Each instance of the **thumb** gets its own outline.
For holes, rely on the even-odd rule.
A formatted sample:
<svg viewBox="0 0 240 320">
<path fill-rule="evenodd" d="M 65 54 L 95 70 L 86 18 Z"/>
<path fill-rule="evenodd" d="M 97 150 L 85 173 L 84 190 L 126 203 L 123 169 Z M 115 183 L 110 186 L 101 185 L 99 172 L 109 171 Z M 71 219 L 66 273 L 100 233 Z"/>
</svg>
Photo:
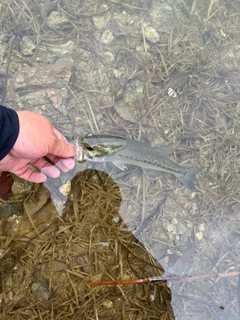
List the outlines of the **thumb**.
<svg viewBox="0 0 240 320">
<path fill-rule="evenodd" d="M 73 157 L 76 153 L 76 151 L 73 145 L 70 144 L 65 141 L 64 141 L 57 139 L 56 139 L 54 143 L 50 146 L 49 150 L 49 154 L 52 154 L 59 157 Z"/>
</svg>

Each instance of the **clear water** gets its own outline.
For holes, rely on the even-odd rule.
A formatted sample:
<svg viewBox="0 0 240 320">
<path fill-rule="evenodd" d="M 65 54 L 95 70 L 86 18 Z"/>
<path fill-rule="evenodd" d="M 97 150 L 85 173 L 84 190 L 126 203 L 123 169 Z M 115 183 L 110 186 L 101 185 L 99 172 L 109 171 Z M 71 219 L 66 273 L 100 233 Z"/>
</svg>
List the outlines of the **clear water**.
<svg viewBox="0 0 240 320">
<path fill-rule="evenodd" d="M 109 163 L 92 164 L 88 162 L 77 164 L 75 170 L 57 181 L 47 181 L 46 186 L 51 192 L 53 201 L 61 214 L 66 198 L 55 191 L 59 186 L 87 168 L 93 168 L 106 172 L 120 189 L 122 198 L 119 213 L 127 227 L 163 268 L 172 294 L 171 305 L 174 315 L 156 313 L 152 319 L 209 319 L 239 319 L 239 313 L 239 195 L 239 100 L 240 88 L 239 71 L 240 47 L 239 19 L 240 5 L 238 0 L 229 3 L 222 1 L 124 1 L 72 1 L 62 1 L 59 7 L 45 1 L 38 2 L 35 9 L 27 0 L 24 12 L 23 24 L 29 21 L 29 30 L 19 29 L 18 34 L 28 36 L 37 45 L 33 54 L 25 57 L 26 61 L 15 61 L 11 71 L 17 71 L 11 82 L 17 94 L 16 100 L 18 105 L 47 116 L 58 129 L 68 137 L 90 133 L 115 134 L 144 142 L 155 147 L 173 143 L 171 159 L 186 167 L 205 166 L 205 170 L 198 176 L 196 191 L 187 190 L 173 175 L 164 173 L 154 180 L 147 179 L 139 167 L 131 166 L 124 172 Z M 17 84 L 16 79 L 21 72 L 20 67 L 40 68 L 44 74 L 46 67 L 63 60 L 69 67 L 71 77 L 64 76 L 63 82 L 45 82 L 49 75 L 25 86 Z M 52 11 L 57 11 L 68 18 L 68 23 L 59 29 L 49 27 L 48 17 Z M 8 105 L 13 97 L 9 91 L 5 101 Z M 10 17 L 10 11 L 4 7 L 6 17 Z M 23 53 L 21 46 L 13 49 Z M 156 283 L 153 296 L 159 288 Z M 171 277 L 177 277 L 178 281 L 171 281 Z M 191 282 L 188 277 L 196 277 Z M 95 314 L 95 319 L 103 319 Z M 1 58 L 4 62 L 4 49 Z M 136 319 L 143 319 L 140 314 Z"/>
</svg>

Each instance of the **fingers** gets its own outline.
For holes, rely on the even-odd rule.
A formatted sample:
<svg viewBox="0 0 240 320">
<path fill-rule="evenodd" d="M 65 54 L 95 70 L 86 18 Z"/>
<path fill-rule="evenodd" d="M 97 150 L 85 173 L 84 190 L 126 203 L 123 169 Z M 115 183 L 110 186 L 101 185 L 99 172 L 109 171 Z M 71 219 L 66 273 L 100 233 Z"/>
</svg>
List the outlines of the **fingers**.
<svg viewBox="0 0 240 320">
<path fill-rule="evenodd" d="M 75 165 L 75 162 L 73 158 L 64 158 L 58 159 L 60 158 L 53 155 L 49 154 L 46 156 L 54 163 L 56 167 L 60 169 L 61 171 L 66 172 L 73 169 Z"/>
<path fill-rule="evenodd" d="M 43 173 L 43 174 L 48 176 L 52 178 L 58 178 L 60 175 L 60 171 L 55 166 L 49 165 L 51 166 L 46 166 L 41 168 L 41 173 Z"/>
<path fill-rule="evenodd" d="M 60 172 L 58 168 L 50 164 L 45 159 L 41 158 L 34 161 L 32 161 L 29 163 L 41 171 L 41 173 L 48 176 L 52 178 L 56 178 L 60 176 Z"/>
<path fill-rule="evenodd" d="M 19 170 L 17 172 L 11 171 L 20 177 L 28 181 L 38 183 L 45 182 L 47 179 L 46 175 L 52 178 L 58 178 L 60 175 L 60 169 L 62 172 L 66 172 L 73 169 L 75 165 L 75 161 L 71 158 L 62 159 L 58 159 L 58 162 L 54 165 L 49 164 L 45 159 L 41 158 L 42 159 L 38 159 L 35 161 L 31 161 L 31 164 L 35 167 L 41 171 L 39 172 L 35 172 L 30 168 L 27 167 L 27 164 Z M 57 160 L 58 157 L 55 157 L 51 155 L 49 155 L 49 157 L 52 161 Z"/>
<path fill-rule="evenodd" d="M 73 157 L 76 153 L 76 151 L 73 145 L 69 144 L 66 139 L 57 129 L 53 128 L 54 134 L 55 134 L 57 138 L 56 139 L 51 145 L 49 149 L 49 153 L 60 157 Z"/>
<path fill-rule="evenodd" d="M 58 163 L 57 162 L 57 166 L 61 171 L 66 172 L 72 170 L 75 166 L 75 162 L 73 158 L 69 158 L 63 159 L 64 158 L 60 159 Z"/>
<path fill-rule="evenodd" d="M 27 168 L 22 170 L 21 171 L 20 173 L 19 169 L 17 172 L 13 170 L 12 172 L 18 176 L 19 177 L 30 182 L 39 183 L 45 182 L 47 179 L 47 177 L 43 174 L 39 172 L 35 172 L 30 169 L 31 168 Z"/>
</svg>

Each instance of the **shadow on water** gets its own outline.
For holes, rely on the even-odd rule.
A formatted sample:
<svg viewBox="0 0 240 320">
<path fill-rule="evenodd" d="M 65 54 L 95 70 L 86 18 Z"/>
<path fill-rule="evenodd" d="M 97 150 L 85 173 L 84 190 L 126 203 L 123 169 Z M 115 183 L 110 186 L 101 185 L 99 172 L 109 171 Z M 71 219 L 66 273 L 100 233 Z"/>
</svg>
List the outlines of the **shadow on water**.
<svg viewBox="0 0 240 320">
<path fill-rule="evenodd" d="M 77 174 L 71 181 L 71 190 L 63 211 L 63 218 L 56 219 L 56 211 L 53 205 L 49 200 L 49 194 L 42 185 L 24 200 L 25 214 L 5 218 L 3 225 L 3 238 L 7 239 L 10 234 L 17 239 L 12 241 L 10 246 L 15 248 L 6 253 L 5 257 L 0 260 L 2 287 L 5 293 L 2 303 L 2 317 L 14 318 L 14 313 L 31 318 L 36 313 L 39 317 L 43 315 L 50 317 L 50 313 L 57 318 L 59 314 L 68 319 L 86 319 L 94 317 L 101 319 L 138 319 L 174 319 L 173 311 L 171 305 L 171 292 L 166 283 L 155 285 L 151 284 L 137 286 L 133 285 L 104 287 L 106 286 L 90 287 L 90 281 L 101 281 L 111 279 L 128 279 L 143 278 L 164 274 L 163 268 L 152 256 L 135 238 L 126 226 L 119 213 L 122 200 L 120 189 L 110 176 L 100 171 L 87 169 Z M 14 305 L 7 298 L 7 292 L 6 280 L 11 281 L 23 277 L 23 281 L 14 294 Z M 25 297 L 23 301 L 15 299 L 16 293 Z M 28 288 L 31 282 L 32 297 L 27 295 Z M 66 304 L 66 296 L 70 297 Z M 55 192 L 54 197 L 60 194 Z M 28 215 L 32 218 L 29 222 Z M 32 256 L 35 256 L 33 264 Z"/>
</svg>

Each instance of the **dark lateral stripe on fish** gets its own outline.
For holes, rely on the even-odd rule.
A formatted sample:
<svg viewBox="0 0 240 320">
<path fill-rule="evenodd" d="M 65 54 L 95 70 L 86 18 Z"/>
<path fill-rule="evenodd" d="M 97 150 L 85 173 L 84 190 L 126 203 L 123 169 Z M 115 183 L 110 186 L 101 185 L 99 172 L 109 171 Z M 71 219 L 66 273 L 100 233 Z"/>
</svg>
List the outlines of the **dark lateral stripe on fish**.
<svg viewBox="0 0 240 320">
<path fill-rule="evenodd" d="M 134 156 L 124 154 L 123 159 L 128 159 L 133 161 L 137 164 L 135 165 L 141 166 L 141 162 L 143 164 L 147 164 L 152 165 L 156 168 L 162 169 L 170 172 L 174 174 L 179 174 L 183 175 L 187 173 L 190 169 L 191 168 L 185 168 L 186 170 L 183 171 L 184 168 L 180 166 L 179 171 L 177 168 L 173 168 L 170 166 L 166 164 L 166 165 L 159 163 L 157 160 L 151 161 L 145 159 L 139 158 L 141 157 L 137 158 L 134 154 Z M 173 165 L 178 165 L 177 163 L 171 162 L 175 164 Z M 172 161 L 171 159 L 167 159 L 168 161 Z M 136 163 L 139 161 L 139 164 Z M 153 170 L 155 169 L 153 168 L 152 168 Z"/>
</svg>

